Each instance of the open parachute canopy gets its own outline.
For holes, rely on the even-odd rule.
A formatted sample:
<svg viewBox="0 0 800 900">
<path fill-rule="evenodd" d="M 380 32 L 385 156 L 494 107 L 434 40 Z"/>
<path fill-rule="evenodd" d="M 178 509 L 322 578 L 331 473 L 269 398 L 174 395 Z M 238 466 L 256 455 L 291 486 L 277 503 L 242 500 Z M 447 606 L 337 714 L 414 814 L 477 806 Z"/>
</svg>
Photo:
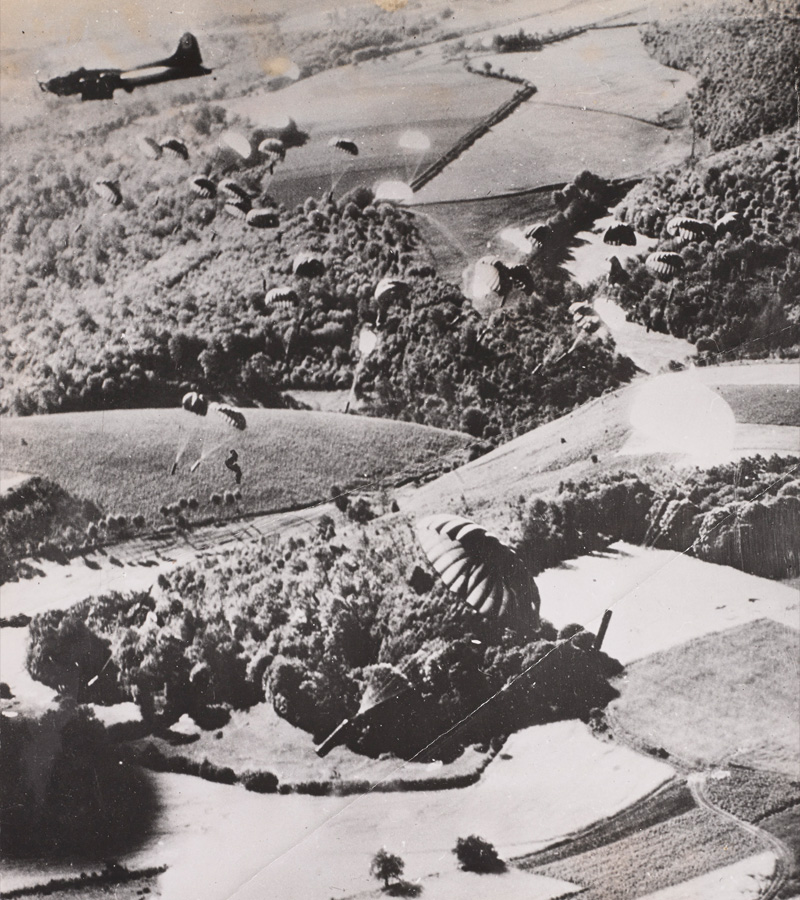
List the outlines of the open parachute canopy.
<svg viewBox="0 0 800 900">
<path fill-rule="evenodd" d="M 247 215 L 251 209 L 251 203 L 249 199 L 245 200 L 241 199 L 239 200 L 232 200 L 225 203 L 224 208 L 225 212 L 235 218 L 242 220 L 246 220 Z"/>
<path fill-rule="evenodd" d="M 403 132 L 398 139 L 398 146 L 402 149 L 411 152 L 421 153 L 430 149 L 431 143 L 430 138 L 424 133 L 418 130 L 409 129 Z"/>
<path fill-rule="evenodd" d="M 525 236 L 535 247 L 540 248 L 546 244 L 552 236 L 552 232 L 549 226 L 544 223 L 536 223 L 525 229 Z"/>
<path fill-rule="evenodd" d="M 184 395 L 182 399 L 182 406 L 185 410 L 200 416 L 206 416 L 208 409 L 208 403 L 203 394 L 193 391 Z"/>
<path fill-rule="evenodd" d="M 341 151 L 351 156 L 357 156 L 359 153 L 359 149 L 356 143 L 352 139 L 338 136 L 333 136 L 328 142 L 328 146 L 333 149 Z"/>
<path fill-rule="evenodd" d="M 110 180 L 102 179 L 98 179 L 93 182 L 93 190 L 99 197 L 111 205 L 116 206 L 120 204 L 122 200 L 122 195 L 116 183 Z"/>
<path fill-rule="evenodd" d="M 226 424 L 238 430 L 243 431 L 246 429 L 247 425 L 245 417 L 240 411 L 226 404 L 212 403 L 210 407 Z"/>
<path fill-rule="evenodd" d="M 413 689 L 408 679 L 394 666 L 383 663 L 379 663 L 364 668 L 364 672 L 366 676 L 366 688 L 361 699 L 357 715 L 361 715 L 405 692 Z"/>
<path fill-rule="evenodd" d="M 202 175 L 197 175 L 190 179 L 190 186 L 193 192 L 203 199 L 212 199 L 216 196 L 217 190 L 215 183 L 210 179 Z"/>
<path fill-rule="evenodd" d="M 162 149 L 158 142 L 146 135 L 139 135 L 136 139 L 137 145 L 141 153 L 151 160 L 156 160 L 160 158 L 162 154 Z"/>
<path fill-rule="evenodd" d="M 246 160 L 251 156 L 252 148 L 248 139 L 245 135 L 238 131 L 226 130 L 220 134 L 219 139 L 220 145 L 228 148 L 232 150 L 243 159 Z"/>
<path fill-rule="evenodd" d="M 308 278 L 314 278 L 323 275 L 325 271 L 325 267 L 323 262 L 319 257 L 312 253 L 306 252 L 301 252 L 294 257 L 293 264 L 293 273 L 299 277 Z"/>
<path fill-rule="evenodd" d="M 189 152 L 185 143 L 181 140 L 175 137 L 168 137 L 163 140 L 160 145 L 162 150 L 175 157 L 184 160 L 188 160 L 189 156 Z"/>
<path fill-rule="evenodd" d="M 632 246 L 636 246 L 636 236 L 634 230 L 629 224 L 622 222 L 614 222 L 606 228 L 603 237 L 604 243 L 615 246 L 619 246 L 623 245 Z"/>
<path fill-rule="evenodd" d="M 285 147 L 284 142 L 277 138 L 271 137 L 262 140 L 258 146 L 259 153 L 266 156 L 271 159 L 276 159 L 283 160 L 285 156 Z"/>
<path fill-rule="evenodd" d="M 739 213 L 735 211 L 724 213 L 714 224 L 714 230 L 719 237 L 735 229 L 741 220 Z"/>
<path fill-rule="evenodd" d="M 251 198 L 247 190 L 240 186 L 237 182 L 230 178 L 226 178 L 219 182 L 219 190 L 236 201 L 243 200 L 250 202 Z"/>
<path fill-rule="evenodd" d="M 450 591 L 482 616 L 520 632 L 526 632 L 538 628 L 540 600 L 538 590 L 530 573 L 512 548 L 477 523 L 457 515 L 439 514 L 420 520 L 416 526 L 416 536 L 429 561 Z"/>
<path fill-rule="evenodd" d="M 256 208 L 247 212 L 246 217 L 246 224 L 252 227 L 264 229 L 277 227 L 279 223 L 278 215 L 271 209 Z"/>
<path fill-rule="evenodd" d="M 672 277 L 680 273 L 684 267 L 684 259 L 677 253 L 669 251 L 659 251 L 649 255 L 646 259 L 645 266 L 656 274 L 666 278 Z"/>
<path fill-rule="evenodd" d="M 406 282 L 399 280 L 386 277 L 380 280 L 375 289 L 373 297 L 375 301 L 381 305 L 387 306 L 391 304 L 402 300 L 408 295 L 410 288 Z"/>
<path fill-rule="evenodd" d="M 675 216 L 668 221 L 666 225 L 667 234 L 684 242 L 706 240 L 716 235 L 713 225 L 699 220 L 695 218 L 684 216 Z"/>
<path fill-rule="evenodd" d="M 299 299 L 294 289 L 288 286 L 277 286 L 266 292 L 265 299 L 265 304 L 269 307 L 273 307 L 284 310 L 292 310 L 297 306 Z"/>
</svg>

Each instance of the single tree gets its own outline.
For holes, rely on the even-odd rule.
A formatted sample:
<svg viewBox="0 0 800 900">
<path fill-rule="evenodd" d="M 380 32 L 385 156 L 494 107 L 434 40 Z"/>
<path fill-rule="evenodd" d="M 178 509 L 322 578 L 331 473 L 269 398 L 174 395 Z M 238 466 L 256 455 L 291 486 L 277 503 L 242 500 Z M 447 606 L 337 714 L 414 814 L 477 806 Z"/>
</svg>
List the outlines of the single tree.
<svg viewBox="0 0 800 900">
<path fill-rule="evenodd" d="M 404 868 L 404 861 L 398 856 L 389 852 L 385 848 L 381 848 L 375 855 L 372 860 L 370 867 L 370 872 L 375 878 L 384 882 L 384 888 L 388 889 L 390 879 L 397 879 L 402 875 Z"/>
</svg>

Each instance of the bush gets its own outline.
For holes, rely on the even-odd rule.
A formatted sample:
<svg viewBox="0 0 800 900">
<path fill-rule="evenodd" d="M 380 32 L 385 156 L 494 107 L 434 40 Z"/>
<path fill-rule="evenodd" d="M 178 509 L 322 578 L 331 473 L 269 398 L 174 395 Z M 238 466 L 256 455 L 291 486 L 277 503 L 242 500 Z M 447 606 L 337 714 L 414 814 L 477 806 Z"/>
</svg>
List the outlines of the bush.
<svg viewBox="0 0 800 900">
<path fill-rule="evenodd" d="M 476 835 L 472 835 L 466 838 L 458 838 L 456 845 L 453 852 L 457 857 L 463 870 L 481 873 L 500 872 L 505 870 L 505 864 L 500 858 L 494 846 L 484 839 Z"/>
<path fill-rule="evenodd" d="M 245 773 L 241 776 L 240 780 L 247 790 L 259 793 L 276 793 L 278 790 L 279 781 L 276 775 L 270 772 L 262 771 L 258 772 L 252 772 Z"/>
</svg>

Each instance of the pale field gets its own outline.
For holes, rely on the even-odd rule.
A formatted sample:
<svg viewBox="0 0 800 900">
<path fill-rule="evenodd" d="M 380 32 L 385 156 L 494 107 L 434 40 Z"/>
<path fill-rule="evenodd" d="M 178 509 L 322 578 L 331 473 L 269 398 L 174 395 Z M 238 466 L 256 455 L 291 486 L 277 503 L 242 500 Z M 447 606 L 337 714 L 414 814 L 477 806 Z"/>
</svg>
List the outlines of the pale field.
<svg viewBox="0 0 800 900">
<path fill-rule="evenodd" d="M 756 900 L 763 895 L 770 881 L 775 868 L 776 858 L 773 853 L 764 852 L 676 885 L 643 896 L 639 900 L 696 900 L 701 897 L 705 900 Z"/>
</svg>

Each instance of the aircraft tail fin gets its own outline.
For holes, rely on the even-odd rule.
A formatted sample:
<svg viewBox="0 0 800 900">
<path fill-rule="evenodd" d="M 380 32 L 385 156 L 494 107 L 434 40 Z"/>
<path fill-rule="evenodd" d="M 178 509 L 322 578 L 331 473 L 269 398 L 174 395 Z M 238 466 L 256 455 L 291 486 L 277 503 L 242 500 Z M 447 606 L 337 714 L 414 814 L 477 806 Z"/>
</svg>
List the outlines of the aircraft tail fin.
<svg viewBox="0 0 800 900">
<path fill-rule="evenodd" d="M 181 38 L 174 54 L 166 60 L 164 60 L 164 64 L 168 65 L 193 68 L 202 67 L 202 58 L 197 39 L 190 33 L 186 31 Z"/>
</svg>

